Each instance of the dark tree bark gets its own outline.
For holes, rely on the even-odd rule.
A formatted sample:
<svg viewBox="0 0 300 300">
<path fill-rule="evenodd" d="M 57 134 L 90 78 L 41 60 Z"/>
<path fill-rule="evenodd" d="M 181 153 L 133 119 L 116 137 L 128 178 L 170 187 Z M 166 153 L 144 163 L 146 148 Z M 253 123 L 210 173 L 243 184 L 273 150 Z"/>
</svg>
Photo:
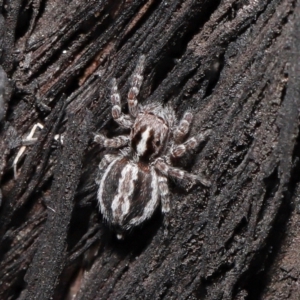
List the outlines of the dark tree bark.
<svg viewBox="0 0 300 300">
<path fill-rule="evenodd" d="M 0 165 L 2 200 L 0 215 L 0 299 L 248 299 L 299 299 L 300 261 L 299 173 L 300 43 L 300 3 L 295 0 L 234 0 L 212 1 L 205 0 L 55 1 L 6 0 L 0 2 L 0 55 L 2 68 L 0 72 Z M 144 226 L 135 230 L 123 241 L 117 241 L 114 233 L 103 222 L 97 206 L 95 181 L 98 165 L 104 154 L 104 149 L 93 143 L 93 133 L 104 129 L 109 134 L 117 129 L 111 118 L 107 88 L 112 76 L 117 78 L 124 104 L 131 74 L 141 53 L 146 54 L 145 78 L 139 98 L 142 103 L 160 101 L 173 106 L 179 118 L 188 107 L 196 114 L 191 133 L 212 129 L 211 138 L 188 166 L 188 170 L 196 174 L 202 172 L 213 182 L 211 188 L 197 187 L 187 193 L 170 182 L 172 208 L 169 235 L 164 237 L 163 218 L 159 210 Z M 37 121 L 44 125 L 35 144 L 26 148 L 25 155 L 18 164 L 18 175 L 15 180 L 12 165 L 26 135 Z M 63 145 L 54 142 L 55 134 L 64 134 Z"/>
</svg>

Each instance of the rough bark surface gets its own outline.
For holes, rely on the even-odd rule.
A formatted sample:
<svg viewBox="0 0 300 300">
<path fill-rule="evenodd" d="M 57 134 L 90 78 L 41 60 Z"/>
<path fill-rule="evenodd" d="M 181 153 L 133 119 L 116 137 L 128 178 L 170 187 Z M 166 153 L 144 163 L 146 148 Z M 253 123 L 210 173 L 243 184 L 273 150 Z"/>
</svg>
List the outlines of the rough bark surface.
<svg viewBox="0 0 300 300">
<path fill-rule="evenodd" d="M 0 224 L 0 299 L 240 299 L 299 299 L 300 263 L 299 247 L 300 239 L 300 184 L 299 110 L 300 106 L 300 3 L 296 0 L 176 0 L 168 1 L 146 0 L 112 1 L 0 0 L 0 160 L 1 197 Z M 118 241 L 112 231 L 103 223 L 97 207 L 95 179 L 98 165 L 105 152 L 93 142 L 93 133 L 102 130 L 111 133 L 117 128 L 111 118 L 107 87 L 112 77 L 116 77 L 125 103 L 131 73 L 141 53 L 146 54 L 145 78 L 139 98 L 141 102 L 161 101 L 173 106 L 179 118 L 188 107 L 196 114 L 191 133 L 212 129 L 210 139 L 189 167 L 193 173 L 202 172 L 213 182 L 210 188 L 198 187 L 187 193 L 170 182 L 172 208 L 169 236 L 164 236 L 163 217 L 159 211 L 142 227 L 137 229 L 123 241 Z M 24 138 L 37 121 L 44 125 L 35 144 L 27 147 L 24 156 L 18 164 L 18 178 L 14 178 L 12 165 Z M 56 134 L 64 134 L 64 145 L 52 141 Z"/>
</svg>

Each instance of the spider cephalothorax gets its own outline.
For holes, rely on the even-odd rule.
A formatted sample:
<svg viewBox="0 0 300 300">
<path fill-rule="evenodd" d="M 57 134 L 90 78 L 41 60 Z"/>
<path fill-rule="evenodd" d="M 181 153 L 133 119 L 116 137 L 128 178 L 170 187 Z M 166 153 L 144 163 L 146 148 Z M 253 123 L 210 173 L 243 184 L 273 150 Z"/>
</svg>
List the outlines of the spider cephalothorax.
<svg viewBox="0 0 300 300">
<path fill-rule="evenodd" d="M 112 82 L 111 101 L 113 105 L 112 110 L 112 115 L 115 121 L 122 127 L 131 129 L 130 134 L 119 136 L 109 139 L 99 133 L 93 140 L 108 148 L 120 148 L 118 154 L 106 154 L 99 165 L 99 169 L 101 177 L 97 182 L 99 184 L 98 197 L 101 212 L 104 218 L 117 232 L 117 237 L 122 239 L 123 233 L 140 224 L 151 217 L 160 202 L 161 208 L 165 216 L 165 223 L 167 223 L 170 208 L 167 178 L 171 178 L 188 187 L 198 183 L 208 186 L 209 182 L 203 178 L 171 166 L 173 161 L 179 160 L 192 151 L 209 135 L 208 131 L 186 140 L 193 117 L 192 112 L 186 112 L 180 122 L 174 127 L 176 118 L 173 109 L 169 106 L 163 106 L 159 103 L 144 105 L 139 105 L 136 98 L 143 80 L 143 73 L 145 56 L 141 56 L 134 72 L 128 97 L 129 115 L 122 114 L 120 96 L 115 78 Z"/>
<path fill-rule="evenodd" d="M 133 124 L 130 135 L 131 147 L 134 152 L 139 160 L 144 161 L 151 161 L 161 153 L 166 145 L 168 139 L 170 128 L 172 128 L 174 119 L 174 115 L 173 111 L 169 108 L 163 108 L 161 105 L 157 104 L 155 105 L 142 107 Z"/>
</svg>

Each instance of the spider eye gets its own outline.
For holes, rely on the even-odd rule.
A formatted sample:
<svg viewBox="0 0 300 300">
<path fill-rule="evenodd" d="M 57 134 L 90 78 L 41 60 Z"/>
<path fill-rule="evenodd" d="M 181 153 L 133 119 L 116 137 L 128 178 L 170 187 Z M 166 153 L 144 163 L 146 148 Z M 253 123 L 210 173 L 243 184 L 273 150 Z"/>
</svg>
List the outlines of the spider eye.
<svg viewBox="0 0 300 300">
<path fill-rule="evenodd" d="M 155 141 L 155 145 L 158 147 L 160 146 L 160 140 L 156 140 L 158 141 Z"/>
</svg>

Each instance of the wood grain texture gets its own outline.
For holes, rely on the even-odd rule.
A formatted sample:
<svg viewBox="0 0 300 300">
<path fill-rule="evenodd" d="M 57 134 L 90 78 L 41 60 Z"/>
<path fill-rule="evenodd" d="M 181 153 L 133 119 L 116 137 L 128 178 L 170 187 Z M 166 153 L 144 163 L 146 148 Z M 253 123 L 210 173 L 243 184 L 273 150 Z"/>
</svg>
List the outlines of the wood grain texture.
<svg viewBox="0 0 300 300">
<path fill-rule="evenodd" d="M 298 262 L 299 218 L 299 176 L 300 39 L 300 5 L 298 0 L 225 0 L 221 1 L 195 0 L 160 1 L 156 0 L 28 1 L 9 0 L 0 2 L 0 62 L 9 79 L 1 90 L 5 95 L 5 116 L 0 124 L 0 171 L 2 198 L 0 217 L 0 299 L 212 299 L 299 299 L 300 266 Z M 106 151 L 93 142 L 93 133 L 102 130 L 111 137 L 119 130 L 112 120 L 108 84 L 116 76 L 124 105 L 132 73 L 141 54 L 146 54 L 145 77 L 139 97 L 141 103 L 160 101 L 173 107 L 179 120 L 188 108 L 195 114 L 191 135 L 210 129 L 210 139 L 196 157 L 187 162 L 188 170 L 196 174 L 202 172 L 212 183 L 210 188 L 197 187 L 188 193 L 171 183 L 170 188 L 171 210 L 169 236 L 164 238 L 163 219 L 159 211 L 142 227 L 136 230 L 124 241 L 118 241 L 106 225 L 98 211 L 95 180 L 99 163 Z M 21 139 L 37 121 L 45 125 L 35 145 L 27 147 L 25 159 L 20 160 L 18 178 L 14 181 L 12 164 L 21 144 Z M 64 145 L 54 144 L 53 136 L 64 133 Z"/>
</svg>

